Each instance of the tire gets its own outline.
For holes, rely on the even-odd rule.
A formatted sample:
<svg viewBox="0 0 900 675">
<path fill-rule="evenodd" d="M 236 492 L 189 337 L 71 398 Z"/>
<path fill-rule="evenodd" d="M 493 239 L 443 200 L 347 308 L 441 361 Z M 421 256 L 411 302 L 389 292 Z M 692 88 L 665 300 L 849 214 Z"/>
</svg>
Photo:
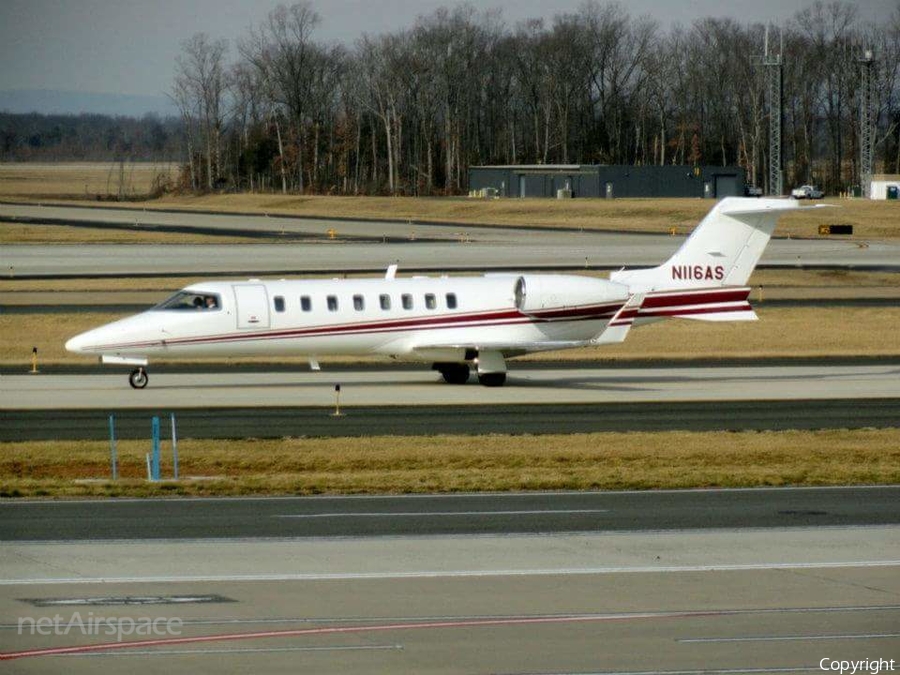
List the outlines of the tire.
<svg viewBox="0 0 900 675">
<path fill-rule="evenodd" d="M 470 375 L 469 365 L 465 364 L 442 364 L 438 369 L 446 383 L 459 385 L 466 384 Z"/>
<path fill-rule="evenodd" d="M 479 383 L 487 387 L 496 387 L 503 386 L 506 381 L 506 373 L 486 373 L 478 375 Z"/>
<path fill-rule="evenodd" d="M 144 368 L 137 368 L 130 373 L 129 378 L 129 383 L 132 388 L 137 389 L 142 389 L 146 387 L 149 381 L 149 376 Z"/>
</svg>

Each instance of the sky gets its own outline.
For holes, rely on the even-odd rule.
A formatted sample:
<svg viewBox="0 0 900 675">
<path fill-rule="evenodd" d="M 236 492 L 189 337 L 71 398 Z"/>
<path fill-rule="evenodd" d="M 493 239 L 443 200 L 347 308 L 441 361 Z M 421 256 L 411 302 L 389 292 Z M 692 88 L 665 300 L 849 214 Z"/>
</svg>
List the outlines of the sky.
<svg viewBox="0 0 900 675">
<path fill-rule="evenodd" d="M 246 34 L 249 26 L 259 24 L 276 4 L 291 4 L 288 0 L 143 0 L 0 0 L 0 89 L 61 90 L 85 93 L 109 93 L 163 97 L 171 86 L 175 61 L 183 41 L 199 31 L 229 41 L 232 56 L 236 55 L 235 40 Z M 364 33 L 378 34 L 410 26 L 418 15 L 429 14 L 438 7 L 458 4 L 447 0 L 312 0 L 323 20 L 314 37 L 319 41 L 351 44 Z M 622 3 L 633 16 L 651 14 L 666 27 L 676 22 L 687 24 L 700 17 L 731 17 L 743 22 L 786 20 L 813 0 L 629 0 Z M 552 18 L 553 14 L 575 11 L 583 0 L 474 0 L 469 3 L 479 9 L 503 7 L 503 16 L 510 25 L 527 18 Z M 890 14 L 898 5 L 898 0 L 857 0 L 862 17 L 871 21 Z"/>
</svg>

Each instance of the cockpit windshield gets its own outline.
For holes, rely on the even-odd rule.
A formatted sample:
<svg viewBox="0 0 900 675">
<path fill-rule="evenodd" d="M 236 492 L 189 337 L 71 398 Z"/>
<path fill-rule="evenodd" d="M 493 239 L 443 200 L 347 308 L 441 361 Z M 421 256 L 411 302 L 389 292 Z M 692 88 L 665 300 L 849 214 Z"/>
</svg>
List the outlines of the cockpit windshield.
<svg viewBox="0 0 900 675">
<path fill-rule="evenodd" d="M 216 294 L 191 291 L 179 291 L 166 300 L 152 308 L 154 310 L 168 310 L 213 311 L 221 308 L 220 297 Z"/>
</svg>

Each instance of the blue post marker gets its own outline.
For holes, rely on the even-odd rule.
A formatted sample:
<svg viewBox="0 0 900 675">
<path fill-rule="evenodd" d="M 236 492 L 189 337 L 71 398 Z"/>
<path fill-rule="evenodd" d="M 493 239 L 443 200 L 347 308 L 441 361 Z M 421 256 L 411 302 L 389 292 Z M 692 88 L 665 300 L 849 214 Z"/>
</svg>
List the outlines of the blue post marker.
<svg viewBox="0 0 900 675">
<path fill-rule="evenodd" d="M 117 452 L 115 430 L 115 416 L 110 414 L 109 419 L 110 447 L 111 459 L 112 480 L 116 481 L 118 476 L 117 469 Z"/>
<path fill-rule="evenodd" d="M 179 476 L 177 443 L 176 426 L 176 422 L 174 413 L 171 413 L 171 438 L 173 458 L 174 474 L 174 479 L 177 480 Z"/>
<path fill-rule="evenodd" d="M 160 420 L 158 416 L 154 416 L 151 421 L 152 441 L 151 472 L 151 481 L 158 481 L 160 478 Z"/>
</svg>

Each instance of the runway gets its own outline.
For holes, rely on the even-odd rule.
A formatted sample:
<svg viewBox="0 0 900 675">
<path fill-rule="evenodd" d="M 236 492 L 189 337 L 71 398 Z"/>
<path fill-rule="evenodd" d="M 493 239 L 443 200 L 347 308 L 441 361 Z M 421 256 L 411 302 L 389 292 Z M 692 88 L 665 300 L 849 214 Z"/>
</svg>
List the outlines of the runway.
<svg viewBox="0 0 900 675">
<path fill-rule="evenodd" d="M 101 667 L 140 673 L 167 671 L 366 673 L 558 673 L 817 672 L 821 658 L 896 658 L 900 647 L 900 535 L 897 488 L 822 489 L 304 499 L 3 503 L 0 596 L 0 652 L 19 673 L 94 672 Z M 72 622 L 106 616 L 121 631 L 132 623 L 155 618 L 172 630 L 148 636 L 85 634 L 76 627 L 64 635 L 28 632 L 29 620 Z M 451 521 L 465 526 L 454 535 Z"/>
<path fill-rule="evenodd" d="M 338 274 L 382 271 L 391 263 L 400 263 L 401 271 L 414 272 L 551 269 L 611 269 L 657 265 L 668 257 L 685 241 L 683 236 L 545 229 L 327 220 L 152 212 L 0 204 L 0 217 L 10 219 L 54 220 L 133 227 L 137 225 L 226 233 L 245 230 L 305 243 L 250 244 L 160 245 L 91 244 L 49 246 L 21 244 L 0 246 L 4 275 L 10 278 L 197 275 L 235 276 L 297 274 L 303 272 Z M 760 267 L 802 267 L 872 269 L 897 269 L 900 264 L 900 241 L 772 240 L 761 260 Z M 333 242 L 325 235 L 332 228 L 341 235 Z"/>
<path fill-rule="evenodd" d="M 900 419 L 900 366 L 890 363 L 878 365 L 843 365 L 622 368 L 528 366 L 512 372 L 504 388 L 483 388 L 473 380 L 466 386 L 446 385 L 431 371 L 406 367 L 371 367 L 314 373 L 293 371 L 151 372 L 151 383 L 146 390 L 132 391 L 123 374 L 5 375 L 0 378 L 0 441 L 67 439 L 102 439 L 108 437 L 108 414 L 115 414 L 118 438 L 146 438 L 150 416 L 176 414 L 180 436 L 195 438 L 277 438 L 291 436 L 335 436 L 521 433 L 582 433 L 603 431 L 724 430 L 762 430 L 895 427 Z M 341 384 L 341 416 L 333 416 L 336 403 L 334 385 Z"/>
<path fill-rule="evenodd" d="M 474 375 L 467 385 L 447 385 L 425 364 L 419 369 L 386 366 L 316 371 L 249 372 L 244 370 L 211 372 L 166 372 L 164 365 L 149 367 L 150 385 L 144 390 L 133 391 L 127 384 L 127 370 L 113 369 L 101 374 L 40 374 L 4 375 L 0 380 L 0 409 L 69 409 L 190 408 L 201 402 L 204 408 L 245 407 L 334 407 L 334 384 L 340 384 L 342 406 L 427 406 L 591 404 L 685 401 L 760 401 L 900 398 L 900 366 L 893 363 L 866 365 L 731 366 L 715 367 L 604 368 L 546 364 L 518 369 L 511 361 L 507 384 L 496 389 L 479 386 Z"/>
<path fill-rule="evenodd" d="M 178 435 L 182 438 L 216 438 L 363 437 L 375 435 L 408 436 L 504 434 L 556 434 L 645 431 L 762 431 L 876 428 L 891 428 L 900 425 L 900 398 L 881 399 L 837 399 L 782 401 L 775 405 L 770 401 L 700 401 L 696 402 L 448 406 L 345 406 L 341 417 L 332 416 L 333 408 L 308 407 L 224 408 L 217 409 L 168 407 L 94 410 L 50 409 L 30 410 L 14 409 L 0 410 L 0 442 L 52 440 L 103 440 L 109 438 L 109 417 L 112 413 L 118 439 L 148 439 L 150 417 L 175 415 Z"/>
<path fill-rule="evenodd" d="M 836 488 L 648 491 L 643 492 L 521 493 L 447 495 L 249 498 L 18 502 L 0 502 L 0 541 L 74 541 L 180 539 L 203 540 L 239 538 L 519 534 L 590 532 L 685 530 L 867 525 L 900 525 L 900 486 Z"/>
</svg>

